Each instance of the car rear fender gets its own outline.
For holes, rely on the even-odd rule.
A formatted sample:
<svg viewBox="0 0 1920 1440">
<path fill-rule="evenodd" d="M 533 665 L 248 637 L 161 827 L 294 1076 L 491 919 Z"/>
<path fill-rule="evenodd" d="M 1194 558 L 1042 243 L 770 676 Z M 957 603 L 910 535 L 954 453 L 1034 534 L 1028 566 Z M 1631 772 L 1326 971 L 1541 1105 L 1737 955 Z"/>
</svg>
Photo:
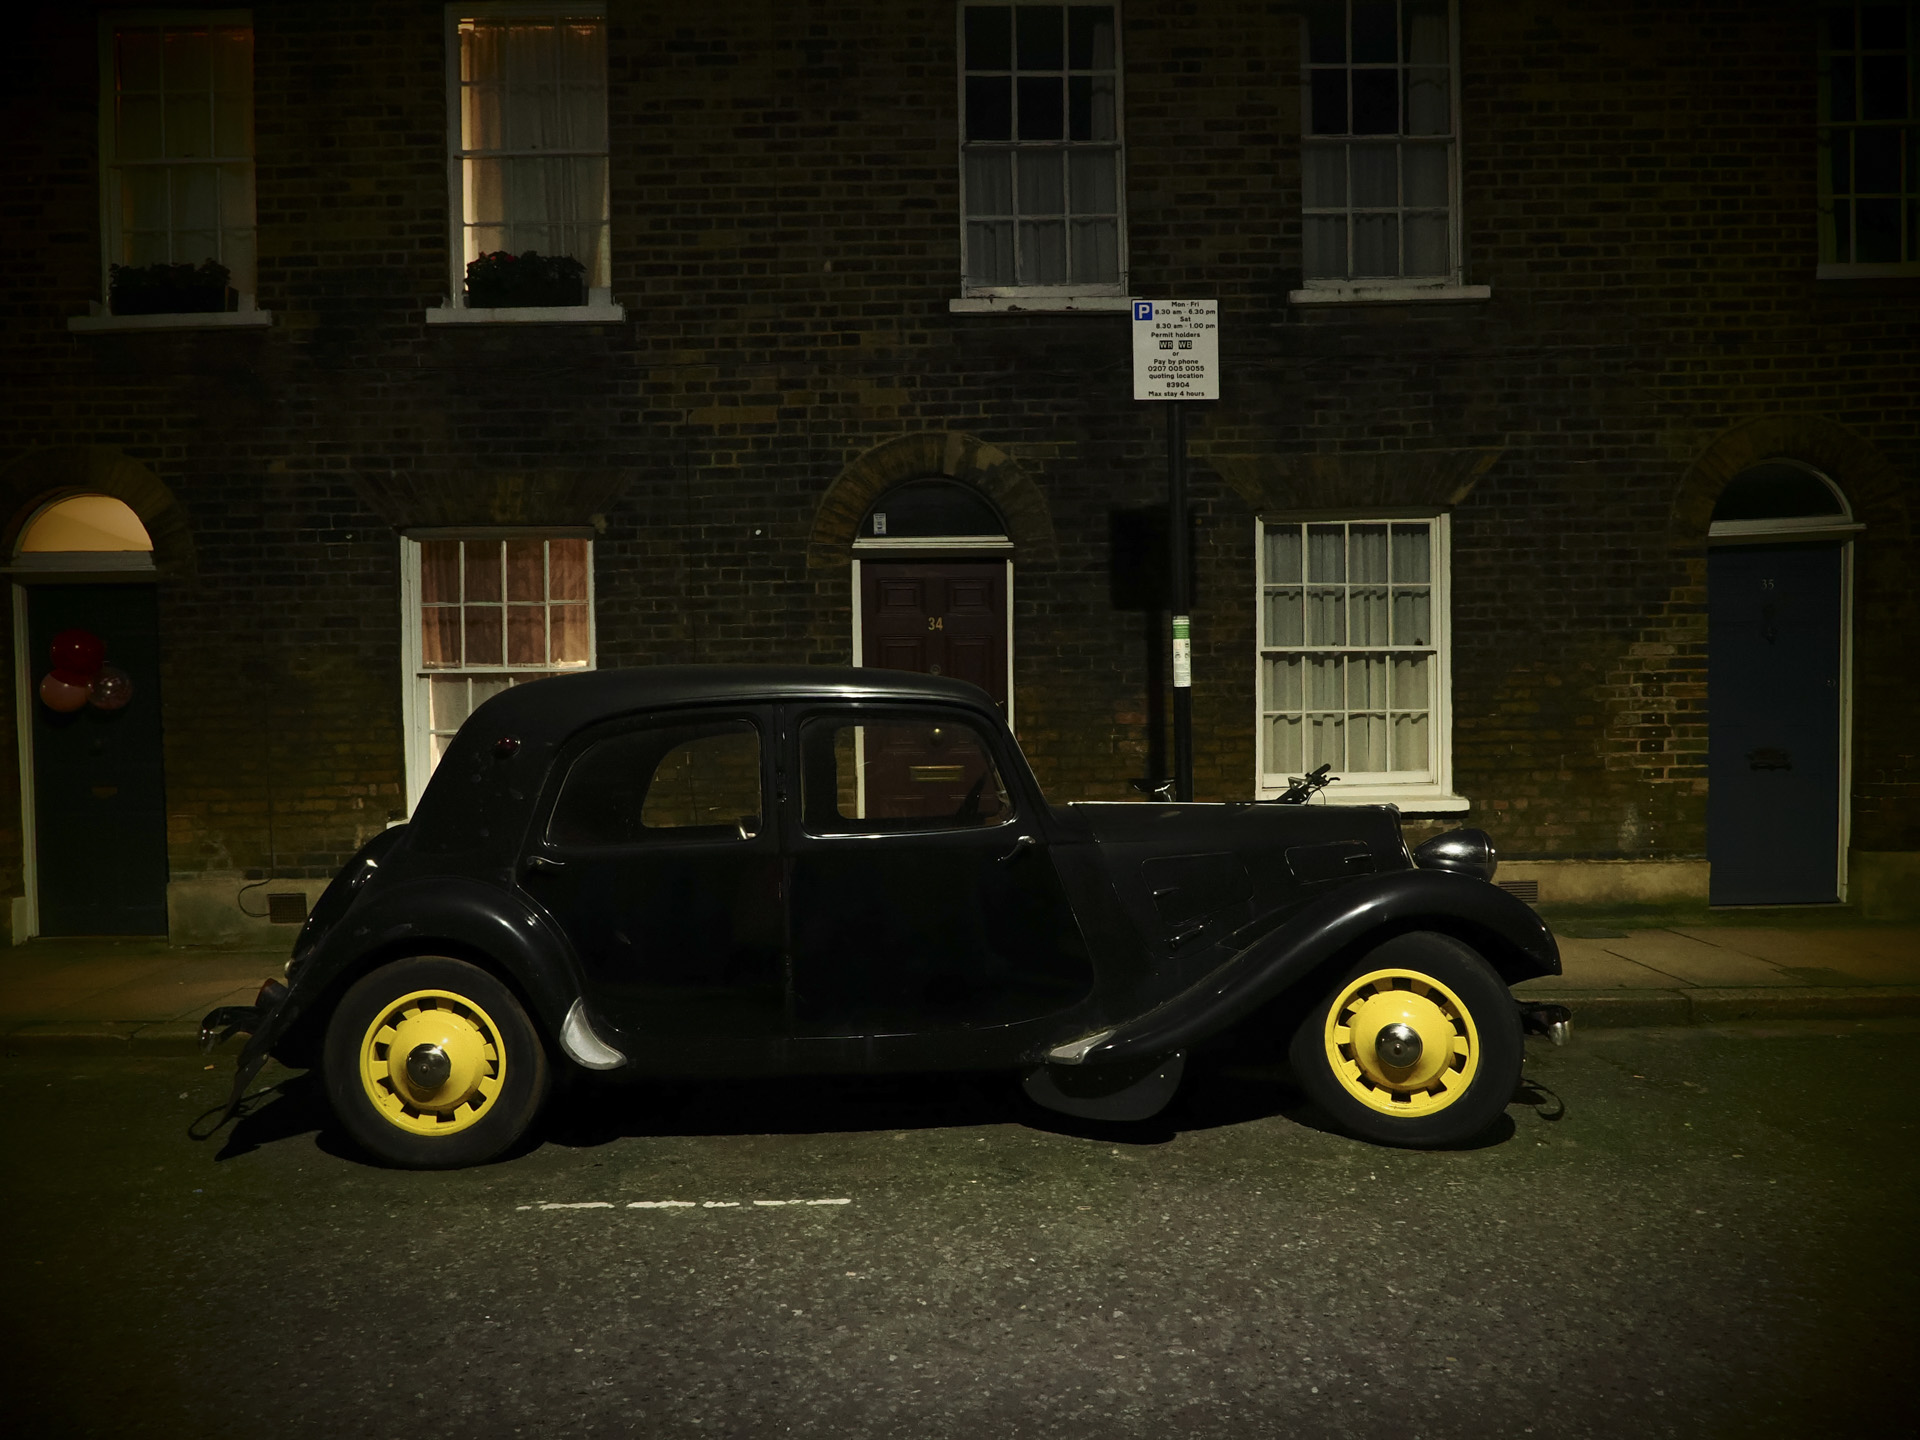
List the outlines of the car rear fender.
<svg viewBox="0 0 1920 1440">
<path fill-rule="evenodd" d="M 1047 1054 L 1054 1062 L 1091 1065 L 1146 1058 L 1189 1048 L 1296 990 L 1314 990 L 1324 973 L 1400 932 L 1426 928 L 1454 936 L 1481 953 L 1508 984 L 1561 971 L 1558 949 L 1547 927 L 1529 907 L 1488 882 L 1448 872 L 1418 870 L 1383 874 L 1346 882 L 1252 941 L 1200 981 L 1151 1010 L 1099 1036 L 1070 1041 Z"/>
<path fill-rule="evenodd" d="M 486 967 L 513 988 L 549 1041 L 561 1035 L 569 1010 L 584 994 L 583 977 L 568 944 L 545 915 L 518 893 L 463 877 L 433 876 L 407 881 L 362 900 L 291 974 L 288 993 L 266 1027 L 262 1053 L 279 1053 L 283 1046 L 308 1051 L 341 995 L 360 977 L 390 961 L 414 955 L 449 955 Z"/>
</svg>

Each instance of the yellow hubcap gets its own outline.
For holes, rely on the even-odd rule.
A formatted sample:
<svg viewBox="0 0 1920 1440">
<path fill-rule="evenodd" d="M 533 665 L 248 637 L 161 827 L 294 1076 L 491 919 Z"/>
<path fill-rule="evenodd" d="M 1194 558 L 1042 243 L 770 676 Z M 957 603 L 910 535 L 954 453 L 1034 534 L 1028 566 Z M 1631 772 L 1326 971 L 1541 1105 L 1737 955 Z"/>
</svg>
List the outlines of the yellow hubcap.
<svg viewBox="0 0 1920 1440">
<path fill-rule="evenodd" d="M 445 991 L 425 990 L 404 995 L 383 1009 L 366 1031 L 360 1050 L 361 1083 L 379 1111 L 395 1126 L 422 1135 L 445 1135 L 467 1128 L 484 1116 L 497 1099 L 506 1078 L 505 1049 L 492 1018 L 470 999 Z"/>
<path fill-rule="evenodd" d="M 1464 1094 L 1478 1069 L 1479 1049 L 1477 1033 L 1469 1009 L 1439 981 L 1417 971 L 1383 968 L 1350 981 L 1327 1012 L 1324 1035 L 1327 1060 L 1336 1078 L 1351 1095 L 1374 1110 L 1395 1116 L 1418 1117 L 1444 1109 Z"/>
</svg>

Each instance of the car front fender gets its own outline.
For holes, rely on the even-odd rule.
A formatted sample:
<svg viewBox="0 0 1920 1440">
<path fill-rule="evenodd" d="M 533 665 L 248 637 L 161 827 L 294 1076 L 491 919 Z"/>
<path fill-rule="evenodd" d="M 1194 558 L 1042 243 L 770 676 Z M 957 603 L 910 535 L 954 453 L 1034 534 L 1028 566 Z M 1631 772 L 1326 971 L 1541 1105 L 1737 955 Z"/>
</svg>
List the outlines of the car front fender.
<svg viewBox="0 0 1920 1440">
<path fill-rule="evenodd" d="M 1526 905 L 1488 882 L 1443 871 L 1407 870 L 1348 881 L 1255 938 L 1200 981 L 1148 1011 L 1109 1030 L 1055 1047 L 1045 1058 L 1055 1063 L 1101 1065 L 1181 1051 L 1227 1028 L 1302 983 L 1313 980 L 1329 965 L 1407 930 L 1428 929 L 1450 934 L 1479 951 L 1508 984 L 1561 971 L 1558 948 L 1545 923 Z"/>
</svg>

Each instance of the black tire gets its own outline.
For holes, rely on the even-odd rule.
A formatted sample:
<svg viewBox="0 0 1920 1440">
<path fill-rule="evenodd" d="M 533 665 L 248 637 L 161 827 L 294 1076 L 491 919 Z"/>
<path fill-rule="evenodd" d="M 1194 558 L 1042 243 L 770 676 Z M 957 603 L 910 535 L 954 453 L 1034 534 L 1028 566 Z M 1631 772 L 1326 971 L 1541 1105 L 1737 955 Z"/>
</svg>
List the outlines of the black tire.
<svg viewBox="0 0 1920 1440">
<path fill-rule="evenodd" d="M 1308 1010 L 1291 1037 L 1288 1054 L 1293 1073 L 1309 1097 L 1351 1135 L 1387 1146 L 1430 1148 L 1466 1142 L 1483 1133 L 1510 1103 L 1518 1086 L 1524 1047 L 1517 1008 L 1505 983 L 1479 953 L 1447 935 L 1421 931 L 1396 936 L 1343 970 Z M 1406 1047 L 1403 1036 L 1389 1035 L 1385 1025 L 1407 1025 L 1421 1042 L 1417 1050 Z M 1398 1067 L 1388 1059 L 1397 1038 L 1410 1062 Z"/>
<path fill-rule="evenodd" d="M 527 1133 L 549 1094 L 553 1079 L 544 1043 L 515 996 L 498 978 L 471 963 L 447 957 L 414 957 L 392 962 L 365 976 L 347 991 L 328 1022 L 321 1061 L 329 1103 L 351 1137 L 381 1162 L 407 1169 L 447 1169 L 479 1164 L 499 1156 Z M 440 1048 L 441 1057 L 423 1056 L 422 1074 L 445 1060 L 448 1074 L 437 1090 L 425 1089 L 406 1066 L 401 1050 L 412 1054 L 429 1045 Z M 381 1044 L 377 1034 L 384 1020 L 397 1043 Z"/>
</svg>

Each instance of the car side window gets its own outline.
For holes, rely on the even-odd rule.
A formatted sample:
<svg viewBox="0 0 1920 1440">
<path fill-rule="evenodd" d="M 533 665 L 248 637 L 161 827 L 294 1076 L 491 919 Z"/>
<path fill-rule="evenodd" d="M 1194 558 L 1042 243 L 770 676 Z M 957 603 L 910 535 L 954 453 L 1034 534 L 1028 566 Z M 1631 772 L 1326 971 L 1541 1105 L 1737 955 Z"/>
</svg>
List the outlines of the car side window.
<svg viewBox="0 0 1920 1440">
<path fill-rule="evenodd" d="M 965 829 L 1002 825 L 1012 818 L 1012 805 L 984 734 L 968 723 L 948 716 L 822 716 L 806 721 L 801 730 L 803 824 L 812 834 L 887 833 Z"/>
<path fill-rule="evenodd" d="M 547 826 L 547 842 L 567 846 L 624 845 L 663 840 L 750 838 L 763 828 L 759 730 L 748 720 L 726 720 L 642 729 L 600 740 L 581 753 L 570 766 Z"/>
</svg>

